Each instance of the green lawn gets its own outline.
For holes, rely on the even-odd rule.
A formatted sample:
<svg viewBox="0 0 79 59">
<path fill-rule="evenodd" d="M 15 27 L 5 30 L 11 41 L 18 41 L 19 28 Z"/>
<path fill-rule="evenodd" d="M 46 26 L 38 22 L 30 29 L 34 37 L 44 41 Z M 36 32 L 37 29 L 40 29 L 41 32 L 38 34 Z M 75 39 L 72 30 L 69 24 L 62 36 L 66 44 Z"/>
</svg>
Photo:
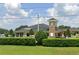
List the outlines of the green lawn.
<svg viewBox="0 0 79 59">
<path fill-rule="evenodd" d="M 79 47 L 50 47 L 36 46 L 21 46 L 7 45 L 0 45 L 0 55 L 7 55 L 5 54 L 10 55 L 18 55 L 16 54 L 21 55 L 64 55 L 68 54 L 69 55 L 74 54 L 78 55 L 76 54 L 79 54 Z"/>
</svg>

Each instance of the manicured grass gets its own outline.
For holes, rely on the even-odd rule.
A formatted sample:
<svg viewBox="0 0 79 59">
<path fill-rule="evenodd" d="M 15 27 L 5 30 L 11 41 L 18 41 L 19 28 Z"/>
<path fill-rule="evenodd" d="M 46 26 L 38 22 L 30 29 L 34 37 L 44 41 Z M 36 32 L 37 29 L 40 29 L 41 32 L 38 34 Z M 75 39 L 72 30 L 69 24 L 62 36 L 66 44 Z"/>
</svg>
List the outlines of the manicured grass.
<svg viewBox="0 0 79 59">
<path fill-rule="evenodd" d="M 0 45 L 0 55 L 75 55 L 73 54 L 78 55 L 79 53 L 79 47 L 50 47 L 36 46 L 23 46 L 9 45 Z"/>
</svg>

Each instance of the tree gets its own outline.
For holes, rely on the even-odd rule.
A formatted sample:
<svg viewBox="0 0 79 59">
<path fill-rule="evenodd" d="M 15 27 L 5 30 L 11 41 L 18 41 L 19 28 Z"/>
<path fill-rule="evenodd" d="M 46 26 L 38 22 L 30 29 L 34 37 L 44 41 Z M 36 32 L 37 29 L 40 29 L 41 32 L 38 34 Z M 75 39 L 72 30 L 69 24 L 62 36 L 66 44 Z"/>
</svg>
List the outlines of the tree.
<svg viewBox="0 0 79 59">
<path fill-rule="evenodd" d="M 68 28 L 65 32 L 65 34 L 67 37 L 71 37 L 71 33 L 69 29 Z"/>
<path fill-rule="evenodd" d="M 4 34 L 9 31 L 6 29 L 0 28 L 0 33 L 2 34 Z"/>
<path fill-rule="evenodd" d="M 14 37 L 15 35 L 13 30 L 12 29 L 9 31 L 9 35 L 11 35 L 11 37 Z"/>
<path fill-rule="evenodd" d="M 5 36 L 8 37 L 9 33 L 7 32 L 6 31 Z"/>
<path fill-rule="evenodd" d="M 71 27 L 69 26 L 60 25 L 59 28 L 62 29 L 69 29 Z"/>
<path fill-rule="evenodd" d="M 34 31 L 32 29 L 29 31 L 29 35 L 34 35 Z"/>
<path fill-rule="evenodd" d="M 36 33 L 35 37 L 38 45 L 42 45 L 42 40 L 48 37 L 46 32 L 42 31 L 40 31 Z"/>
</svg>

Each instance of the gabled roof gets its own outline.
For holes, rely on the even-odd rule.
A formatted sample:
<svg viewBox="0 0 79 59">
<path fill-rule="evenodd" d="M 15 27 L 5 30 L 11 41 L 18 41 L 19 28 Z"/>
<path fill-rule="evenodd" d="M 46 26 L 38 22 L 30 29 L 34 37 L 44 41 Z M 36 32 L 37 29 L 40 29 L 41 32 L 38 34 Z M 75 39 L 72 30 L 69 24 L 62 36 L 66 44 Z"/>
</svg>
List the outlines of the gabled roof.
<svg viewBox="0 0 79 59">
<path fill-rule="evenodd" d="M 17 32 L 27 32 L 32 28 L 21 28 L 21 29 L 14 31 Z"/>
<path fill-rule="evenodd" d="M 70 31 L 79 31 L 79 28 L 71 28 Z"/>
<path fill-rule="evenodd" d="M 78 31 L 79 33 L 79 29 L 77 28 L 70 28 L 71 33 L 72 32 L 74 32 Z M 62 32 L 68 30 L 66 29 L 59 29 L 58 27 L 57 32 Z"/>
</svg>

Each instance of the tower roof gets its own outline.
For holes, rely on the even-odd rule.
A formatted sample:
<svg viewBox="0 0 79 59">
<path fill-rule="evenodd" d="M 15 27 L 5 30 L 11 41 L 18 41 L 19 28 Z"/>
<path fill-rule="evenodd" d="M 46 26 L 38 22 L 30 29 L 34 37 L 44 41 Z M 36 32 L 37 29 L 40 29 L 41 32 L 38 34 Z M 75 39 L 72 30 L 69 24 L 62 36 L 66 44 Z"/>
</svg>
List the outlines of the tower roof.
<svg viewBox="0 0 79 59">
<path fill-rule="evenodd" d="M 50 18 L 52 19 L 48 19 L 51 20 L 57 20 L 54 18 Z"/>
<path fill-rule="evenodd" d="M 57 21 L 55 18 L 52 18 L 48 20 L 49 22 L 54 21 L 58 22 Z"/>
</svg>

